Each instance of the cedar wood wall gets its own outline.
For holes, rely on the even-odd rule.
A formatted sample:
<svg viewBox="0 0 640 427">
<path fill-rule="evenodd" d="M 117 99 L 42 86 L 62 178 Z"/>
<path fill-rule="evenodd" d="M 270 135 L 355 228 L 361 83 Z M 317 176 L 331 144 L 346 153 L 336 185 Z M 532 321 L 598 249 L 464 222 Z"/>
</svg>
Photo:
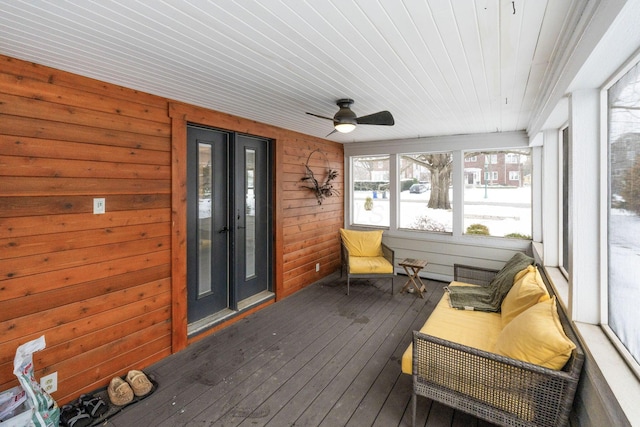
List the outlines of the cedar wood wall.
<svg viewBox="0 0 640 427">
<path fill-rule="evenodd" d="M 107 385 L 112 376 L 123 375 L 130 369 L 142 369 L 189 344 L 186 334 L 185 219 L 185 158 L 186 122 L 191 121 L 275 140 L 274 201 L 274 286 L 278 300 L 287 296 L 339 268 L 339 228 L 343 223 L 343 197 L 329 198 L 320 207 L 312 194 L 299 186 L 309 152 L 319 147 L 327 155 L 331 167 L 339 171 L 336 188 L 343 194 L 343 146 L 336 143 L 188 105 L 0 55 L 0 391 L 18 384 L 12 372 L 16 347 L 43 334 L 48 347 L 33 356 L 37 377 L 58 371 L 58 391 L 52 395 L 61 405 L 88 391 Z M 93 197 L 106 198 L 106 215 L 93 215 Z M 313 166 L 323 171 L 327 164 L 318 156 L 313 156 Z M 321 263 L 321 273 L 315 273 L 315 263 Z"/>
</svg>

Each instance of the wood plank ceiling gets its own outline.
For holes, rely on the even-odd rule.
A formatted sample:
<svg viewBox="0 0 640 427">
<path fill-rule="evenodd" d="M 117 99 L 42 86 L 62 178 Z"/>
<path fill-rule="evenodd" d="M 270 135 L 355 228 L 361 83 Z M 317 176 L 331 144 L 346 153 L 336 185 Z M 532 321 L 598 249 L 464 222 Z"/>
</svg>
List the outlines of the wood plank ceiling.
<svg viewBox="0 0 640 427">
<path fill-rule="evenodd" d="M 336 99 L 348 97 L 356 100 L 353 109 L 360 116 L 387 109 L 393 113 L 397 125 L 390 127 L 361 125 L 350 134 L 335 133 L 328 138 L 341 142 L 399 139 L 453 134 L 528 130 L 533 116 L 542 109 L 544 89 L 559 65 L 563 49 L 587 0 L 309 0 L 232 1 L 160 0 L 0 0 L 0 53 L 150 93 L 324 138 L 332 129 L 331 122 L 303 114 L 309 112 L 331 117 L 337 112 Z"/>
</svg>

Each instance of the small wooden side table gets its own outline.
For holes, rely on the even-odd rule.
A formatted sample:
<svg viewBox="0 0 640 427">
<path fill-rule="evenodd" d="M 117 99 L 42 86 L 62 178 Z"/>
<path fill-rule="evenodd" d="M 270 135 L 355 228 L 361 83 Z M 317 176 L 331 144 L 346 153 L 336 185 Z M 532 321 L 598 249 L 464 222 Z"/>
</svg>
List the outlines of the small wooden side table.
<svg viewBox="0 0 640 427">
<path fill-rule="evenodd" d="M 399 262 L 399 265 L 403 267 L 409 278 L 405 285 L 401 288 L 401 294 L 408 290 L 411 285 L 413 286 L 420 297 L 424 299 L 424 297 L 422 292 L 426 290 L 426 287 L 419 276 L 419 272 L 426 267 L 429 261 L 417 259 L 407 258 Z M 416 283 L 419 282 L 420 286 Z"/>
</svg>

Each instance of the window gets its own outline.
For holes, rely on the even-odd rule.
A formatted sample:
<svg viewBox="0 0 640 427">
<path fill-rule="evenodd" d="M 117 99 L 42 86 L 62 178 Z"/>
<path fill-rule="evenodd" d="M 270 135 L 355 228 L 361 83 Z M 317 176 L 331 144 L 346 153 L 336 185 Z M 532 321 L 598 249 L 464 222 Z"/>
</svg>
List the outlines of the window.
<svg viewBox="0 0 640 427">
<path fill-rule="evenodd" d="M 389 156 L 368 156 L 366 157 L 352 157 L 352 201 L 353 223 L 359 225 L 379 226 L 388 227 L 390 224 L 390 208 L 389 199 L 390 195 L 389 174 Z"/>
<path fill-rule="evenodd" d="M 498 172 L 496 171 L 487 171 L 489 172 L 485 172 L 485 179 L 487 182 L 488 180 L 490 185 L 491 185 L 498 181 Z"/>
<path fill-rule="evenodd" d="M 399 217 L 399 228 L 437 232 L 452 232 L 452 218 L 451 201 L 452 195 L 451 183 L 452 153 L 421 153 L 419 154 L 405 154 L 399 155 L 399 174 L 401 186 Z"/>
<path fill-rule="evenodd" d="M 515 164 L 519 163 L 519 155 L 515 153 L 507 153 L 506 156 L 505 161 L 506 163 Z"/>
<path fill-rule="evenodd" d="M 608 145 L 609 157 L 608 256 L 608 325 L 636 362 L 640 364 L 640 337 L 637 326 L 640 322 L 640 313 L 637 307 L 640 300 L 640 287 L 635 271 L 640 255 L 640 170 L 640 64 L 636 64 L 614 84 L 608 89 Z"/>
<path fill-rule="evenodd" d="M 529 146 L 516 144 L 523 142 L 518 137 L 514 149 L 491 149 L 490 141 L 484 141 L 485 147 L 472 152 L 456 151 L 395 151 L 398 147 L 391 147 L 390 153 L 372 151 L 371 147 L 359 148 L 352 154 L 345 150 L 349 165 L 348 204 L 349 226 L 386 228 L 400 236 L 439 240 L 449 238 L 443 235 L 451 235 L 457 238 L 466 235 L 484 234 L 488 236 L 530 240 L 532 233 L 531 178 L 532 160 Z M 424 149 L 419 145 L 410 145 L 412 150 Z M 442 144 L 441 150 L 447 150 L 447 144 Z M 477 239 L 473 235 L 466 239 Z M 514 246 L 522 244 L 513 242 Z"/>
<path fill-rule="evenodd" d="M 505 152 L 497 152 L 465 153 L 464 184 L 464 233 L 526 239 L 531 239 L 531 158 L 529 149 L 522 149 Z M 466 161 L 474 156 L 478 159 L 472 166 Z M 516 157 L 518 162 L 512 162 Z"/>
<path fill-rule="evenodd" d="M 569 232 L 570 228 L 569 219 L 569 166 L 570 162 L 569 155 L 569 128 L 565 127 L 561 133 L 562 155 L 562 237 L 562 255 L 561 266 L 565 274 L 568 275 L 569 268 L 568 264 L 569 256 Z"/>
</svg>

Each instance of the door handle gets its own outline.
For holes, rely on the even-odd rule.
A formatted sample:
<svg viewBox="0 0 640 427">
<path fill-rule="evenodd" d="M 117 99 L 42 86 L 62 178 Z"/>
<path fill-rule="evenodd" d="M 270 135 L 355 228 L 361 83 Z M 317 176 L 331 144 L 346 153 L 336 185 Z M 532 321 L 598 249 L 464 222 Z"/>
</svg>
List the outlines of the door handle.
<svg viewBox="0 0 640 427">
<path fill-rule="evenodd" d="M 224 226 L 223 228 L 219 230 L 219 234 L 227 233 L 229 230 L 227 226 Z"/>
</svg>

